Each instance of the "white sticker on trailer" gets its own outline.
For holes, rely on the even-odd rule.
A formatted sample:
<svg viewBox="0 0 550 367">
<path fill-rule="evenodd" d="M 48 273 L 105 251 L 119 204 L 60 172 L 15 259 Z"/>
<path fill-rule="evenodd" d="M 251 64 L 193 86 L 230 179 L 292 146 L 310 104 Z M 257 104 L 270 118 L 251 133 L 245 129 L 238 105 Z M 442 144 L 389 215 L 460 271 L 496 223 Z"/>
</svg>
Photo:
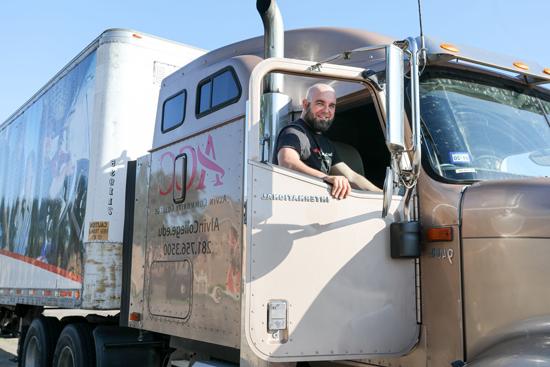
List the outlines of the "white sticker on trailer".
<svg viewBox="0 0 550 367">
<path fill-rule="evenodd" d="M 88 239 L 90 241 L 106 241 L 108 240 L 109 230 L 109 222 L 107 221 L 97 221 L 93 222 L 90 222 L 89 228 Z"/>
</svg>

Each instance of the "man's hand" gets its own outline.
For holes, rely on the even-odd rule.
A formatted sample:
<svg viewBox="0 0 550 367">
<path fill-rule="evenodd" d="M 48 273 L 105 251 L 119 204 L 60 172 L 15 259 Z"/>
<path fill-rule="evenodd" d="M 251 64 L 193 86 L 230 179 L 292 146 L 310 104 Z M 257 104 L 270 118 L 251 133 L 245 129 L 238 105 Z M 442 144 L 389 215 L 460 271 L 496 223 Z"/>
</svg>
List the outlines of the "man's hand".
<svg viewBox="0 0 550 367">
<path fill-rule="evenodd" d="M 283 147 L 278 151 L 278 157 L 279 165 L 291 169 L 322 179 L 327 183 L 332 185 L 331 195 L 337 199 L 345 199 L 351 191 L 351 186 L 349 180 L 345 176 L 340 174 L 332 175 L 326 175 L 322 172 L 308 166 L 302 161 L 297 151 L 291 148 Z M 338 166 L 342 165 L 348 167 L 344 164 L 339 162 Z M 347 168 L 349 171 L 353 172 L 351 169 Z M 367 180 L 363 178 L 363 180 Z"/>
<path fill-rule="evenodd" d="M 349 182 L 347 178 L 343 176 L 326 176 L 322 179 L 326 182 L 332 185 L 332 189 L 331 194 L 334 198 L 339 199 L 345 199 L 351 191 L 351 187 Z"/>
</svg>

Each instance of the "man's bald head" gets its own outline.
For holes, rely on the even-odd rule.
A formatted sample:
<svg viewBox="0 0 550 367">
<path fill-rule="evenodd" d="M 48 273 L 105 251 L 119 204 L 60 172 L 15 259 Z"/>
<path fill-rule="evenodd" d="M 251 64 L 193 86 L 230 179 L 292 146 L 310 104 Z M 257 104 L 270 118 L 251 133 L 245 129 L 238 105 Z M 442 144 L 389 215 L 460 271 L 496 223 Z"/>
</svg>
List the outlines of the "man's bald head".
<svg viewBox="0 0 550 367">
<path fill-rule="evenodd" d="M 332 94 L 334 98 L 334 102 L 336 100 L 335 95 L 336 97 L 335 91 L 330 85 L 322 83 L 317 83 L 308 88 L 305 99 L 310 102 L 311 102 L 315 99 L 318 94 L 323 93 Z"/>
<path fill-rule="evenodd" d="M 301 117 L 315 132 L 326 132 L 330 127 L 334 118 L 336 103 L 336 95 L 334 90 L 329 84 L 319 83 L 312 86 L 307 90 L 306 97 L 302 102 L 302 106 L 303 108 Z"/>
</svg>

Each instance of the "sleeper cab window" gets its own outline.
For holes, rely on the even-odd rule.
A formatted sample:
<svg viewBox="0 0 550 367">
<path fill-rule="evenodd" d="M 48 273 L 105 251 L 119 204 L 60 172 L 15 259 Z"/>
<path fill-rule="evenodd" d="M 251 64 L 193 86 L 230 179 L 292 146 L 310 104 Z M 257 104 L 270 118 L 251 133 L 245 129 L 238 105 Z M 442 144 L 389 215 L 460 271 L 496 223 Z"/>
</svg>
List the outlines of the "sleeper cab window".
<svg viewBox="0 0 550 367">
<path fill-rule="evenodd" d="M 167 132 L 174 129 L 182 124 L 185 118 L 186 102 L 186 90 L 184 90 L 170 97 L 163 103 L 162 118 L 162 133 Z"/>
<path fill-rule="evenodd" d="M 197 117 L 201 117 L 238 101 L 241 94 L 241 88 L 235 72 L 232 68 L 225 68 L 204 79 L 199 83 L 197 93 L 197 102 L 196 111 Z"/>
</svg>

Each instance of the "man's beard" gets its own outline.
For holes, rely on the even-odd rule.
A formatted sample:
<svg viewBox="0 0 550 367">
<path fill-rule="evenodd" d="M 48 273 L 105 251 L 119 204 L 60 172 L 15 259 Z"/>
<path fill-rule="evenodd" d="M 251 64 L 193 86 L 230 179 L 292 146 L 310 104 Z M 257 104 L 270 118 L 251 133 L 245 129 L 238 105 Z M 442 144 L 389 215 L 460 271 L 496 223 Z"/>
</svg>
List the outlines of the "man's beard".
<svg viewBox="0 0 550 367">
<path fill-rule="evenodd" d="M 306 112 L 304 116 L 304 121 L 316 132 L 324 133 L 325 132 L 331 127 L 333 120 L 334 119 L 324 119 L 316 118 L 311 111 L 311 110 L 308 106 Z"/>
</svg>

